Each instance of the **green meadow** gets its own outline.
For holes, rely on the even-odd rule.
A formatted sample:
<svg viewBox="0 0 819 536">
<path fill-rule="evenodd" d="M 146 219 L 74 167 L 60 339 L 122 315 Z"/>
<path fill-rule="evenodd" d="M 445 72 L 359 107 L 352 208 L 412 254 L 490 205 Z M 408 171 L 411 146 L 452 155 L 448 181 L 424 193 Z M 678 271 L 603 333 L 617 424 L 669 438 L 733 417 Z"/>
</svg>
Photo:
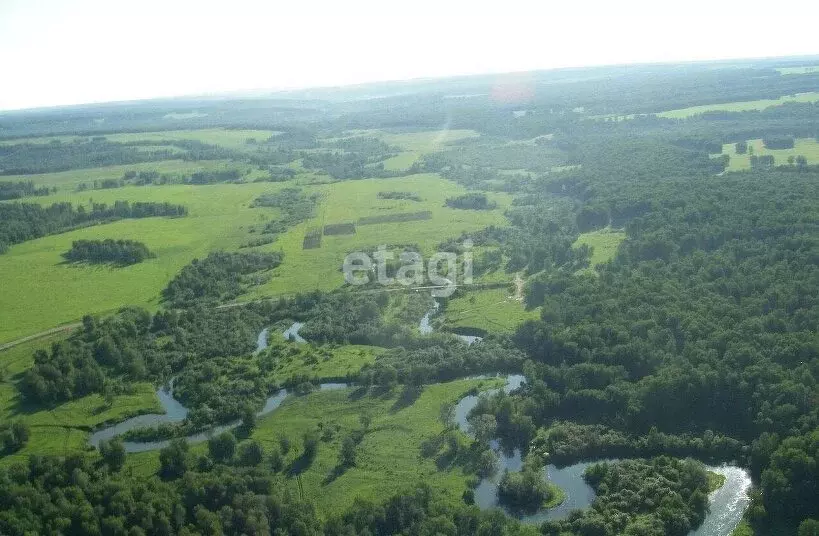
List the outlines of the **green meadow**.
<svg viewBox="0 0 819 536">
<path fill-rule="evenodd" d="M 432 173 L 398 178 L 361 180 L 338 182 L 313 188 L 322 198 L 314 218 L 296 226 L 280 236 L 278 240 L 265 248 L 285 252 L 284 261 L 268 283 L 255 289 L 251 296 L 276 295 L 316 289 L 329 290 L 341 286 L 344 282 L 341 269 L 345 256 L 350 252 L 375 249 L 378 245 L 418 245 L 424 255 L 432 254 L 438 244 L 448 239 L 460 236 L 462 232 L 478 230 L 490 225 L 506 225 L 506 219 L 503 212 L 512 200 L 507 194 L 489 194 L 499 204 L 497 209 L 484 211 L 452 209 L 444 205 L 446 198 L 462 194 L 467 191 L 461 186 Z M 355 235 L 323 235 L 319 248 L 303 250 L 303 239 L 309 230 L 340 223 L 356 223 L 360 218 L 411 213 L 428 210 L 432 216 L 428 219 L 404 222 L 400 221 L 370 225 L 356 225 Z M 379 199 L 378 192 L 391 190 L 411 191 L 419 194 L 423 201 Z"/>
<path fill-rule="evenodd" d="M 465 293 L 449 300 L 445 309 L 443 325 L 446 329 L 453 330 L 468 328 L 475 328 L 491 333 L 512 332 L 522 321 L 539 319 L 539 308 L 530 310 L 525 309 L 523 302 L 516 299 L 509 288 L 494 288 L 490 289 L 466 291 Z"/>
<path fill-rule="evenodd" d="M 775 159 L 775 165 L 786 165 L 788 157 L 801 155 L 806 157 L 809 165 L 816 165 L 819 161 L 819 142 L 813 138 L 800 138 L 795 140 L 794 149 L 766 149 L 761 139 L 755 139 L 747 141 L 749 149 L 753 147 L 753 154 L 758 156 L 765 155 L 773 155 Z M 750 169 L 750 154 L 736 154 L 735 149 L 735 144 L 724 144 L 722 154 L 726 154 L 730 156 L 728 171 L 734 171 Z"/>
<path fill-rule="evenodd" d="M 4 282 L 4 291 L 0 296 L 0 342 L 8 341 L 81 318 L 83 314 L 113 311 L 125 305 L 135 305 L 154 309 L 158 306 L 160 290 L 193 258 L 206 256 L 210 251 L 220 249 L 234 250 L 251 236 L 249 228 L 267 221 L 276 214 L 275 209 L 249 207 L 252 201 L 263 192 L 282 187 L 281 184 L 256 183 L 243 185 L 131 187 L 117 189 L 58 194 L 30 199 L 43 204 L 64 201 L 88 205 L 89 200 L 111 204 L 117 200 L 168 202 L 188 206 L 189 215 L 181 218 L 152 218 L 124 220 L 45 237 L 15 245 L 0 257 L 0 274 Z M 61 254 L 69 249 L 75 239 L 138 239 L 156 254 L 156 258 L 126 267 L 63 264 Z"/>
<path fill-rule="evenodd" d="M 582 245 L 588 246 L 592 249 L 590 262 L 589 271 L 593 271 L 595 266 L 599 264 L 603 264 L 614 258 L 621 243 L 626 237 L 626 233 L 621 231 L 606 229 L 590 232 L 580 234 L 572 247 L 578 247 Z"/>
<path fill-rule="evenodd" d="M 769 107 L 783 104 L 789 102 L 814 102 L 819 101 L 819 92 L 810 92 L 794 95 L 786 95 L 776 99 L 764 99 L 749 101 L 744 101 L 704 105 L 665 111 L 656 114 L 661 117 L 672 118 L 684 118 L 707 112 L 716 111 L 725 111 L 734 112 L 754 110 L 761 110 Z"/>
</svg>

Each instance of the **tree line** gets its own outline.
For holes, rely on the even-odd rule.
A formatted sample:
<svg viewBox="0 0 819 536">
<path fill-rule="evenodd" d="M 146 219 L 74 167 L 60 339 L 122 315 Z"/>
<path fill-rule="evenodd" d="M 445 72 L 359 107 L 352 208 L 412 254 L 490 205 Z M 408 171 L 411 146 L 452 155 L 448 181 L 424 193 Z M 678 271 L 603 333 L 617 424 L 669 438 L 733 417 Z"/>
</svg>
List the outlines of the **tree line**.
<svg viewBox="0 0 819 536">
<path fill-rule="evenodd" d="M 57 203 L 47 206 L 31 203 L 0 203 L 0 253 L 5 252 L 10 245 L 52 234 L 68 231 L 82 226 L 128 218 L 165 217 L 187 216 L 187 207 L 166 203 L 117 201 L 112 205 L 101 203 L 93 203 L 89 211 L 83 204 L 75 206 L 66 202 Z"/>
</svg>

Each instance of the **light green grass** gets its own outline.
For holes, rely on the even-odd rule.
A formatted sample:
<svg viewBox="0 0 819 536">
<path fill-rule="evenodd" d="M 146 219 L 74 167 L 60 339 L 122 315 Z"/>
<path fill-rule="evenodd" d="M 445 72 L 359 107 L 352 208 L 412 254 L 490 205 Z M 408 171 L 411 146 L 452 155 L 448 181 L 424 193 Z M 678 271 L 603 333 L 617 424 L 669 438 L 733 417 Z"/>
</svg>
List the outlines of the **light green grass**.
<svg viewBox="0 0 819 536">
<path fill-rule="evenodd" d="M 395 171 L 408 169 L 410 167 L 416 162 L 420 155 L 420 153 L 414 152 L 403 152 L 393 157 L 389 158 L 383 162 L 385 170 Z"/>
<path fill-rule="evenodd" d="M 773 106 L 780 105 L 787 102 L 812 102 L 819 101 L 819 92 L 810 92 L 793 95 L 788 95 L 775 99 L 764 99 L 756 100 L 704 105 L 666 111 L 661 112 L 656 115 L 667 118 L 684 118 L 699 114 L 706 112 L 717 111 L 725 111 L 734 112 L 754 110 L 761 110 Z"/>
<path fill-rule="evenodd" d="M 491 333 L 512 332 L 522 323 L 527 320 L 539 318 L 539 309 L 526 310 L 523 303 L 517 300 L 511 295 L 512 291 L 506 287 L 481 290 L 469 291 L 462 296 L 449 300 L 444 315 L 444 327 L 448 329 L 467 328 L 476 328 Z"/>
<path fill-rule="evenodd" d="M 89 199 L 110 204 L 117 200 L 171 202 L 189 207 L 189 216 L 180 218 L 162 218 L 130 219 L 45 237 L 15 245 L 0 257 L 0 277 L 4 282 L 0 300 L 0 342 L 5 342 L 81 318 L 84 314 L 111 311 L 128 304 L 154 309 L 158 306 L 160 292 L 171 278 L 195 257 L 203 257 L 214 249 L 235 249 L 253 235 L 248 233 L 249 227 L 262 224 L 275 214 L 275 209 L 250 208 L 251 202 L 263 192 L 281 188 L 282 184 L 257 183 L 242 185 L 136 187 L 76 193 L 64 193 L 33 199 L 43 204 L 64 201 L 87 204 Z M 136 239 L 145 243 L 157 257 L 126 267 L 63 264 L 61 254 L 69 249 L 74 239 Z"/>
<path fill-rule="evenodd" d="M 773 150 L 765 148 L 762 139 L 747 140 L 748 146 L 753 148 L 753 154 L 758 156 L 763 155 L 773 155 L 775 159 L 775 165 L 786 165 L 788 157 L 801 155 L 806 157 L 809 165 L 814 165 L 819 163 L 819 143 L 813 138 L 801 138 L 795 140 L 794 149 L 775 149 Z M 750 169 L 750 154 L 735 154 L 735 144 L 724 144 L 722 153 L 730 156 L 728 171 L 736 171 Z"/>
<path fill-rule="evenodd" d="M 795 75 L 812 73 L 819 72 L 819 66 L 802 66 L 800 67 L 784 67 L 775 69 L 781 74 L 784 75 Z"/>
<path fill-rule="evenodd" d="M 567 496 L 566 492 L 561 488 L 551 482 L 547 483 L 550 493 L 550 498 L 543 504 L 543 508 L 549 509 L 558 506 L 564 502 Z"/>
<path fill-rule="evenodd" d="M 377 347 L 358 345 L 346 345 L 334 348 L 326 347 L 313 348 L 305 345 L 287 345 L 291 348 L 279 352 L 280 358 L 273 370 L 273 372 L 279 381 L 284 381 L 296 374 L 306 375 L 315 380 L 340 379 L 356 373 L 365 365 L 374 363 L 376 356 L 384 350 Z"/>
<path fill-rule="evenodd" d="M 614 258 L 621 243 L 626 237 L 626 232 L 612 230 L 608 228 L 592 232 L 582 233 L 574 243 L 573 247 L 578 247 L 582 245 L 586 245 L 592 248 L 592 252 L 590 262 L 590 271 L 599 264 L 603 264 Z"/>
<path fill-rule="evenodd" d="M 406 170 L 423 155 L 444 150 L 449 143 L 462 139 L 480 136 L 477 132 L 472 130 L 448 130 L 426 131 L 407 133 L 392 133 L 375 130 L 366 130 L 362 131 L 354 131 L 356 135 L 375 136 L 392 146 L 397 146 L 405 151 L 384 161 L 385 170 Z"/>
<path fill-rule="evenodd" d="M 390 179 L 371 179 L 339 182 L 312 188 L 321 194 L 321 203 L 314 218 L 295 227 L 282 235 L 268 249 L 284 251 L 285 259 L 268 284 L 255 288 L 253 296 L 286 294 L 317 289 L 330 290 L 345 284 L 341 268 L 345 256 L 352 251 L 370 250 L 379 245 L 417 244 L 425 255 L 431 254 L 439 244 L 466 231 L 478 230 L 490 225 L 507 225 L 503 212 L 511 201 L 510 195 L 499 193 L 489 196 L 499 204 L 497 209 L 489 211 L 457 210 L 444 206 L 446 198 L 462 194 L 466 189 L 433 173 Z M 320 248 L 307 250 L 301 249 L 306 230 L 334 223 L 356 222 L 360 217 L 421 211 L 428 210 L 433 214 L 429 220 L 356 226 L 356 235 L 324 236 Z M 423 198 L 422 202 L 404 200 L 378 199 L 378 191 L 399 190 L 416 192 Z"/>
</svg>

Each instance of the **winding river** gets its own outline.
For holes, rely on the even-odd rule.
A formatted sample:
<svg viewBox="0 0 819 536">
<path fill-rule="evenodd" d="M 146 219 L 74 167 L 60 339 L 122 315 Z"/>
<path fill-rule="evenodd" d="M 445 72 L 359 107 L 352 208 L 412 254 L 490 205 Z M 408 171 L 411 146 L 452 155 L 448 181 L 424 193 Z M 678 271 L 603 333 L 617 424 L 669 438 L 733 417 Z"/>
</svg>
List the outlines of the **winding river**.
<svg viewBox="0 0 819 536">
<path fill-rule="evenodd" d="M 747 470 L 734 466 L 724 465 L 720 466 L 706 466 L 708 470 L 725 476 L 724 485 L 709 495 L 710 510 L 701 526 L 696 530 L 691 532 L 690 536 L 729 536 L 739 523 L 750 501 L 748 493 L 752 484 Z M 531 515 L 517 516 L 525 523 L 539 524 L 545 521 L 565 518 L 572 510 L 585 508 L 591 505 L 595 497 L 594 491 L 583 479 L 584 470 L 593 463 L 601 461 L 617 461 L 609 459 L 593 460 L 559 468 L 551 463 L 544 468 L 544 476 L 563 490 L 566 495 L 564 502 L 556 507 L 539 511 Z M 483 509 L 499 506 L 497 495 L 499 481 L 504 471 L 516 472 L 522 469 L 522 457 L 519 449 L 507 452 L 500 448 L 498 442 L 493 440 L 489 444 L 498 456 L 498 469 L 494 476 L 482 479 L 475 491 L 475 504 Z M 469 434 L 470 428 L 467 417 L 478 402 L 480 395 L 470 395 L 461 399 L 454 408 L 453 417 L 455 424 Z M 508 393 L 518 388 L 526 380 L 520 375 L 509 375 L 503 390 Z M 494 389 L 481 394 L 493 394 L 500 390 Z"/>
<path fill-rule="evenodd" d="M 131 430 L 140 428 L 153 427 L 163 424 L 181 423 L 187 418 L 188 410 L 180 402 L 173 397 L 173 379 L 167 386 L 163 386 L 157 390 L 156 394 L 165 413 L 161 414 L 143 414 L 93 432 L 89 439 L 89 444 L 97 448 L 100 442 L 123 434 Z M 168 446 L 172 440 L 160 440 L 143 442 L 133 441 L 124 441 L 125 451 L 130 453 L 157 450 Z M 213 427 L 209 429 L 186 437 L 188 443 L 196 443 L 205 441 L 214 435 L 237 427 L 241 424 L 239 420 L 230 423 Z M 288 395 L 288 390 L 281 389 L 265 400 L 264 406 L 255 414 L 259 417 L 269 414 L 278 408 Z M 296 342 L 307 342 L 297 333 L 303 324 L 296 322 L 283 332 L 283 336 Z M 263 351 L 268 345 L 269 329 L 265 328 L 258 334 L 256 353 Z M 349 384 L 341 383 L 326 383 L 319 386 L 319 390 L 330 390 L 346 388 Z"/>
<path fill-rule="evenodd" d="M 724 475 L 726 480 L 723 486 L 709 495 L 710 510 L 704 522 L 691 536 L 728 536 L 739 523 L 750 501 L 748 494 L 752 482 L 747 470 L 725 464 L 719 467 L 707 466 L 708 470 Z M 585 470 L 594 460 L 559 468 L 549 463 L 544 469 L 544 476 L 563 490 L 566 495 L 564 502 L 556 507 L 539 511 L 531 515 L 518 517 L 524 522 L 536 524 L 547 520 L 564 518 L 573 510 L 589 507 L 595 498 L 595 493 L 582 477 Z M 88 442 L 96 448 L 101 441 L 113 438 L 133 429 L 154 426 L 164 423 L 181 423 L 187 416 L 189 410 L 173 397 L 173 380 L 156 392 L 165 414 L 149 414 L 137 416 L 94 432 Z M 483 479 L 475 490 L 475 503 L 482 509 L 498 506 L 497 492 L 499 480 L 505 469 L 512 472 L 522 470 L 522 458 L 520 450 L 504 451 L 494 439 L 489 445 L 498 455 L 498 469 L 494 476 Z M 477 405 L 480 395 L 466 395 L 454 406 L 453 417 L 455 424 L 469 434 L 470 428 L 467 418 L 471 410 Z M 161 449 L 169 444 L 170 440 L 146 442 L 125 441 L 124 445 L 127 452 L 141 452 Z M 289 395 L 285 388 L 267 398 L 257 416 L 264 416 L 276 410 Z M 237 421 L 188 436 L 187 441 L 191 443 L 204 442 L 217 433 L 238 427 L 241 422 Z M 502 390 L 509 393 L 519 388 L 526 381 L 522 375 L 508 375 Z M 432 333 L 430 318 L 441 306 L 435 301 L 435 306 L 423 317 L 418 330 L 423 334 Z M 306 342 L 298 333 L 302 324 L 296 322 L 283 332 L 284 337 L 297 342 Z M 258 335 L 256 353 L 260 352 L 268 346 L 269 329 L 265 329 Z M 319 386 L 320 390 L 334 390 L 350 387 L 345 383 L 326 383 Z M 460 337 L 469 344 L 481 338 Z M 500 388 L 480 393 L 486 395 L 497 393 Z"/>
</svg>

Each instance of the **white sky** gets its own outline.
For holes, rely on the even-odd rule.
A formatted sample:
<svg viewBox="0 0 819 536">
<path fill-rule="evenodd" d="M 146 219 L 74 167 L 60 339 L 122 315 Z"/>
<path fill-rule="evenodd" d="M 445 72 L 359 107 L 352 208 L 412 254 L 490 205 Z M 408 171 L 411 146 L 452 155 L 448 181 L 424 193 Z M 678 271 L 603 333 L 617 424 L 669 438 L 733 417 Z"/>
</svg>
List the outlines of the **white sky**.
<svg viewBox="0 0 819 536">
<path fill-rule="evenodd" d="M 6 109 L 206 93 L 245 89 L 308 87 L 411 78 L 605 64 L 815 54 L 819 53 L 816 24 L 819 19 L 819 2 L 792 2 L 782 11 L 768 1 L 691 0 L 682 2 L 623 0 L 596 1 L 582 0 L 499 1 L 362 0 L 197 0 L 0 0 L 0 110 Z"/>
</svg>

